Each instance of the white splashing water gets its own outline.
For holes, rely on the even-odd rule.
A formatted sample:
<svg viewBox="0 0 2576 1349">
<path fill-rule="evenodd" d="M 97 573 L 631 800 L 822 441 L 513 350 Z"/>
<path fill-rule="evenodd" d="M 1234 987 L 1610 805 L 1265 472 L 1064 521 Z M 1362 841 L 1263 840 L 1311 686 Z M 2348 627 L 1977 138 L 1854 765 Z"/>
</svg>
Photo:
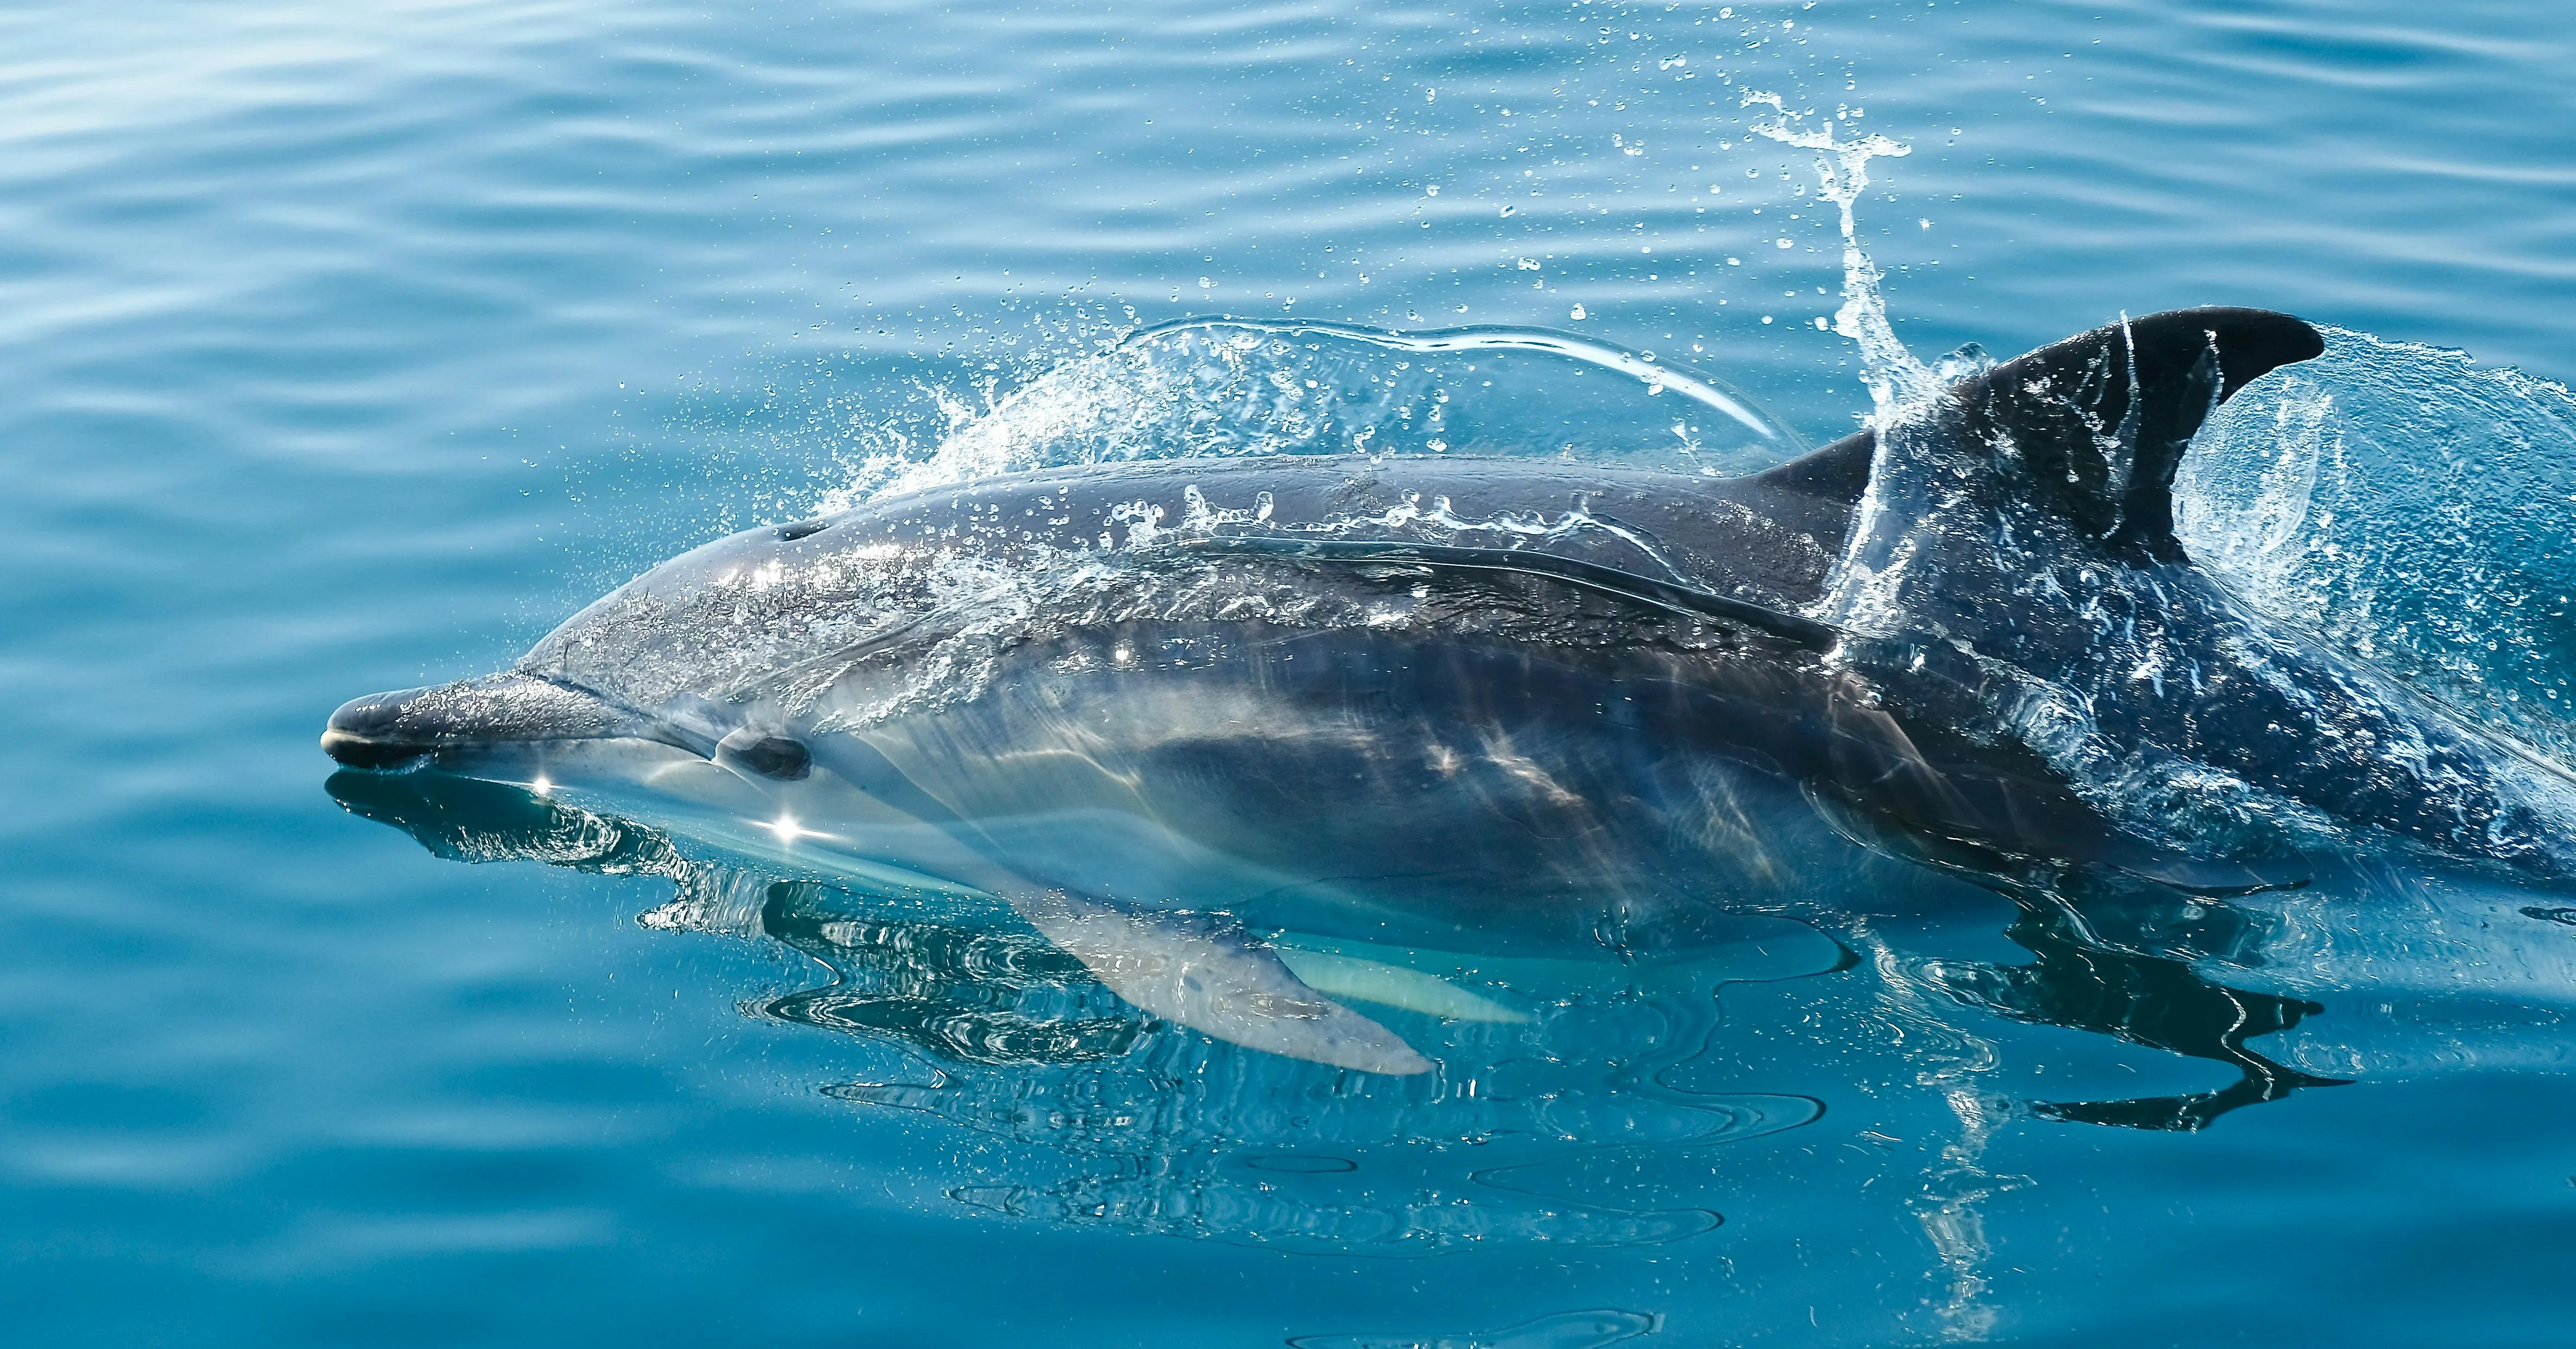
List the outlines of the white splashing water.
<svg viewBox="0 0 2576 1349">
<path fill-rule="evenodd" d="M 1909 416 L 1944 389 L 1953 372 L 1924 364 L 1892 332 L 1880 287 L 1882 276 L 1858 241 L 1854 205 L 1870 183 L 1869 166 L 1874 159 L 1907 156 L 1911 147 L 1875 134 L 1844 140 L 1830 118 L 1811 128 L 1774 93 L 1748 92 L 1743 106 L 1771 108 L 1777 120 L 1752 127 L 1754 134 L 1814 153 L 1823 198 L 1836 206 L 1843 243 L 1842 299 L 1833 330 L 1857 345 L 1873 407 L 1867 423 L 1879 436 L 1869 484 L 1858 504 L 1849 540 L 1812 614 L 1852 631 L 1889 636 L 1910 625 L 1899 595 L 1919 547 L 1911 529 L 1935 504 L 1902 484 L 1927 482 L 1924 475 L 1891 470 L 1893 458 L 1918 452 L 1901 430 Z"/>
<path fill-rule="evenodd" d="M 2177 533 L 2195 560 L 2266 617 L 2386 672 L 2471 719 L 2576 763 L 2576 470 L 2576 392 L 2510 369 L 2473 369 L 2465 355 L 2328 328 L 2325 355 L 2244 389 L 2213 416 L 2181 466 L 2175 490 Z"/>
<path fill-rule="evenodd" d="M 1919 474 L 1890 471 L 1890 458 L 1922 451 L 1902 430 L 1909 415 L 1940 393 L 1960 372 L 1947 363 L 1937 369 L 1917 359 L 1894 335 L 1880 287 L 1882 275 L 1858 242 L 1854 206 L 1868 184 L 1871 161 L 1908 155 L 1911 148 L 1876 134 L 1844 140 L 1831 119 L 1809 129 L 1773 93 L 1751 92 L 1743 105 L 1769 107 L 1778 120 L 1751 128 L 1758 136 L 1815 153 L 1822 198 L 1836 205 L 1843 244 L 1843 285 L 1833 331 L 1857 344 L 1873 406 L 1868 424 L 1879 436 L 1869 484 L 1857 509 L 1850 541 L 1815 612 L 1850 629 L 1885 634 L 1909 625 L 1897 593 L 1911 558 L 1910 533 L 1921 505 L 1910 492 L 1891 493 L 1887 484 L 1921 481 Z M 1922 1189 L 1909 1204 L 1939 1256 L 1945 1285 L 1932 1307 L 1940 1340 L 1973 1343 L 1990 1337 L 1998 1316 L 1985 1297 L 1991 1246 L 1984 1234 L 1981 1209 L 1987 1199 L 2027 1181 L 1986 1171 L 1983 1156 L 1999 1119 L 1998 1102 L 1984 1080 L 1998 1064 L 1991 1044 L 1953 1028 L 1932 1007 L 1939 1000 L 1894 951 L 1863 932 L 1851 934 L 1871 950 L 1884 983 L 1886 1011 L 1934 1048 L 1917 1081 L 1939 1090 L 1958 1121 L 1959 1133 L 1922 1177 Z"/>
<path fill-rule="evenodd" d="M 874 462 L 819 504 L 824 510 L 1031 469 L 1135 460 L 1344 453 L 1542 455 L 1724 476 L 1766 467 L 1805 450 L 1797 436 L 1724 381 L 1636 351 L 1544 330 L 1491 327 L 1401 333 L 1333 323 L 1203 319 L 1167 324 L 1133 333 L 1109 349 L 1059 365 L 977 411 L 950 406 L 951 434 L 927 457 Z"/>
<path fill-rule="evenodd" d="M 2563 765 L 2576 762 L 2576 473 L 2576 394 L 2510 370 L 2473 371 L 2461 356 L 2329 329 L 2327 355 L 2241 391 L 2206 428 L 2177 485 L 2178 533 L 2204 568 L 2279 628 L 2391 675 L 2410 690 Z M 1943 634 L 1948 613 L 1933 567 L 1955 569 L 1991 539 L 1993 582 L 2023 585 L 2049 570 L 2008 521 L 1959 486 L 1995 466 L 1970 462 L 1919 414 L 1961 368 L 1925 366 L 1894 338 L 1879 289 L 1881 276 L 1857 241 L 1853 210 L 1873 160 L 1906 151 L 1880 136 L 1845 139 L 1831 120 L 1812 126 L 1765 93 L 1745 100 L 1778 114 L 1758 135 L 1813 152 L 1824 198 L 1838 205 L 1844 239 L 1844 300 L 1835 329 L 1858 346 L 1873 401 L 1874 463 L 1846 548 L 1814 615 L 1862 635 Z M 2093 713 L 2119 679 L 2161 679 L 2167 652 L 2111 640 L 2089 671 L 1992 670 L 2019 694 L 1993 710 L 2111 816 L 2188 854 L 2227 855 L 2276 834 L 2316 836 L 2325 823 L 2293 803 L 2212 768 L 2189 749 L 2107 738 Z M 2506 792 L 2557 818 L 2569 800 L 2563 768 L 2534 776 L 2502 767 Z M 2082 569 L 2075 580 L 2116 590 L 2119 604 L 2159 609 L 2165 600 L 2155 584 Z"/>
<path fill-rule="evenodd" d="M 1834 332 L 1856 343 L 1863 360 L 1863 378 L 1874 400 L 1873 425 L 1884 425 L 1895 413 L 1936 393 L 1945 383 L 1937 372 L 1915 358 L 1896 337 L 1889 322 L 1880 288 L 1882 277 L 1856 239 L 1855 204 L 1870 182 L 1869 165 L 1874 159 L 1905 157 L 1911 147 L 1875 133 L 1849 140 L 1838 138 L 1836 121 L 1828 119 L 1810 130 L 1800 116 L 1788 112 L 1779 94 L 1748 91 L 1742 106 L 1772 108 L 1778 120 L 1749 128 L 1758 136 L 1815 153 L 1821 196 L 1837 208 L 1843 247 L 1842 301 L 1834 320 Z"/>
</svg>

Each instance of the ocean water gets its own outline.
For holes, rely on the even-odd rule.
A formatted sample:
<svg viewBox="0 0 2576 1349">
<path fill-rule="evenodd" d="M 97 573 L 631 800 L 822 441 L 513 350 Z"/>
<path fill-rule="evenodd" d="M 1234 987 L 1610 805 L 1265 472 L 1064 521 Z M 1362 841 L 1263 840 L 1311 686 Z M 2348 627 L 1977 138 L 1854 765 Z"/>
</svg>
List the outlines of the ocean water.
<svg viewBox="0 0 2576 1349">
<path fill-rule="evenodd" d="M 1445 1049 L 1503 1088 L 1476 1100 L 1347 1087 L 1129 1017 L 1034 937 L 868 907 L 827 886 L 686 863 L 510 797 L 421 802 L 333 774 L 313 738 L 345 697 L 499 669 L 576 608 L 655 561 L 732 529 L 848 504 L 973 451 L 1081 443 L 1096 376 L 1137 329 L 1188 318 L 1560 333 L 1682 373 L 1608 412 L 1683 470 L 1735 471 L 1848 432 L 1871 406 L 1863 351 L 1838 331 L 1845 248 L 1810 152 L 1758 133 L 1780 122 L 1890 140 L 1853 212 L 1894 337 L 1926 361 L 1971 342 L 2002 356 L 2117 318 L 2194 303 L 2264 305 L 2330 327 L 2327 358 L 2230 404 L 2185 471 L 2184 537 L 2254 612 L 2563 759 L 2571 571 L 2576 181 L 2563 150 L 2576 22 L 2534 5 L 1820 3 L 1402 6 L 23 5 L 0 15 L 0 605 L 0 857 L 0 1296 L 13 1340 L 43 1344 L 1490 1345 L 1990 1342 L 2561 1345 L 2576 1334 L 2564 1273 L 2576 1234 L 2576 901 L 2504 878 L 2376 857 L 2344 884 L 2157 917 L 2160 945 L 2053 926 L 1963 883 L 1822 934 L 1790 924 L 1635 987 L 1533 967 L 1534 1022 L 1456 1022 Z M 1073 1029 L 1045 1055 L 953 1031 L 997 981 Z M 1692 371 L 1778 428 L 1663 431 Z"/>
</svg>

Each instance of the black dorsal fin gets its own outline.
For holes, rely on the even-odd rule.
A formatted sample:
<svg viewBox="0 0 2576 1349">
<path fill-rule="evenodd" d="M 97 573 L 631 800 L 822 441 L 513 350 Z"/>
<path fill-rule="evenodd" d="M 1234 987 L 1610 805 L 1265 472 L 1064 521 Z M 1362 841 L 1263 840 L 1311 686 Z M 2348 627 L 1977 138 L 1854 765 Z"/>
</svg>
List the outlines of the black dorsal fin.
<svg viewBox="0 0 2576 1349">
<path fill-rule="evenodd" d="M 2171 484 L 2184 450 L 2213 407 L 2265 372 L 2320 355 L 2324 341 L 2312 326 L 2292 316 L 2260 310 L 2212 307 L 2167 312 L 2099 328 L 2026 354 L 1951 388 L 1964 444 L 1984 453 L 2008 439 L 2028 470 L 2022 486 L 2116 553 L 2173 562 L 2183 557 L 2172 531 Z M 1863 431 L 1753 479 L 1771 489 L 1849 504 L 1865 490 L 1875 450 L 1874 434 Z"/>
</svg>

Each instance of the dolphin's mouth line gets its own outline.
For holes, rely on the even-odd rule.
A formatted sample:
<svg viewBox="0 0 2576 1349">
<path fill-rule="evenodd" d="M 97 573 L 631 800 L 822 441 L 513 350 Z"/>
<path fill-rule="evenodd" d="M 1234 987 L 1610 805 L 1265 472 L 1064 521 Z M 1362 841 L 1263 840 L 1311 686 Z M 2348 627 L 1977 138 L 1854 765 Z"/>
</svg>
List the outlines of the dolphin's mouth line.
<svg viewBox="0 0 2576 1349">
<path fill-rule="evenodd" d="M 376 739 L 341 730 L 326 730 L 319 741 L 324 752 L 342 767 L 392 773 L 409 772 L 425 768 L 454 767 L 452 760 L 475 751 L 506 747 L 621 740 L 661 744 L 672 743 L 656 737 L 623 734 L 471 739 L 451 738 L 425 743 L 420 741 Z"/>
<path fill-rule="evenodd" d="M 517 733 L 457 734 L 431 716 L 428 726 L 406 723 L 423 698 L 438 691 L 424 690 L 354 700 L 335 712 L 319 741 L 324 753 L 345 767 L 384 772 L 407 771 L 479 750 L 583 741 L 632 740 L 665 745 L 710 761 L 718 760 L 722 737 L 714 730 L 690 726 L 638 707 L 617 696 L 552 673 L 520 669 L 509 677 L 571 696 L 590 717 L 561 717 L 553 727 L 541 720 Z"/>
<path fill-rule="evenodd" d="M 379 740 L 336 728 L 328 728 L 320 738 L 320 746 L 326 755 L 344 767 L 382 772 L 408 771 L 420 767 L 436 754 L 439 747 Z"/>
</svg>

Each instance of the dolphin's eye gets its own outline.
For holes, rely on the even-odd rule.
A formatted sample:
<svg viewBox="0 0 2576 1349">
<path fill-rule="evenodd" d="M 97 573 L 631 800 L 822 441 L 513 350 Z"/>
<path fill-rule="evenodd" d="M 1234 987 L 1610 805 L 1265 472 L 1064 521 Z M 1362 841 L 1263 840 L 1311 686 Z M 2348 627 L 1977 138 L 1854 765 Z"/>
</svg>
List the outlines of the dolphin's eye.
<svg viewBox="0 0 2576 1349">
<path fill-rule="evenodd" d="M 775 531 L 775 537 L 782 542 L 792 542 L 825 530 L 831 526 L 832 521 L 825 517 L 817 517 L 778 526 Z"/>
<path fill-rule="evenodd" d="M 741 727 L 726 736 L 719 743 L 713 756 L 718 763 L 758 776 L 780 780 L 799 780 L 809 775 L 812 761 L 810 751 L 797 739 L 762 732 L 750 727 Z"/>
</svg>

